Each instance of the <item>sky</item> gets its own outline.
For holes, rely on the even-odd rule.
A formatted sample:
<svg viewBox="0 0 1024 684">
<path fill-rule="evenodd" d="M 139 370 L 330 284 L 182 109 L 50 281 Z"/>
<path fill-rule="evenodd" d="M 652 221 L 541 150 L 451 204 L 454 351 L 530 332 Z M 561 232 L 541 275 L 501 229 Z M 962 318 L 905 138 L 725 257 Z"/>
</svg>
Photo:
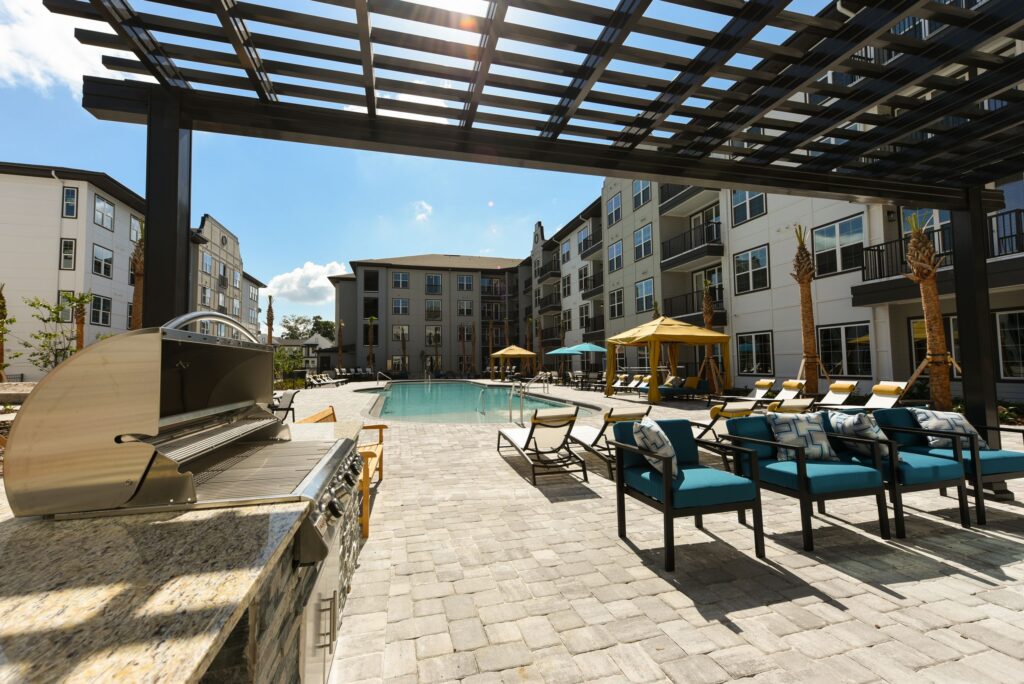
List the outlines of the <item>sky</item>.
<svg viewBox="0 0 1024 684">
<path fill-rule="evenodd" d="M 246 270 L 270 285 L 276 315 L 300 314 L 333 317 L 333 290 L 326 276 L 350 270 L 349 261 L 430 252 L 524 258 L 529 252 L 534 222 L 541 220 L 550 236 L 600 194 L 602 178 L 280 142 L 198 132 L 193 137 L 192 226 L 207 212 L 239 236 Z M 82 168 L 106 173 L 143 195 L 145 188 L 145 127 L 97 120 L 79 105 L 82 74 L 119 77 L 100 65 L 101 50 L 80 45 L 72 35 L 76 25 L 101 30 L 99 24 L 50 14 L 36 0 L 0 0 L 0 160 Z M 656 1 L 647 15 L 670 19 L 687 18 L 706 28 L 719 28 L 724 18 Z M 476 0 L 421 0 L 461 11 L 483 14 L 487 5 Z M 673 50 L 691 57 L 698 48 L 677 43 L 669 48 L 652 40 L 637 46 Z M 572 27 L 552 25 L 552 29 L 596 35 L 600 27 L 572 22 Z M 824 0 L 796 0 L 789 8 L 814 13 Z M 471 42 L 473 34 L 437 28 L 438 37 Z M 297 2 L 308 8 L 310 0 L 263 0 L 264 4 L 286 7 Z M 761 39 L 779 42 L 789 33 L 768 28 Z M 510 14 L 509 21 L 527 22 L 537 18 Z M 323 13 L 350 11 L 317 4 Z M 542 56 L 554 49 L 525 49 Z M 143 11 L 148 0 L 132 0 Z M 593 0 L 594 4 L 615 5 L 608 0 Z"/>
</svg>

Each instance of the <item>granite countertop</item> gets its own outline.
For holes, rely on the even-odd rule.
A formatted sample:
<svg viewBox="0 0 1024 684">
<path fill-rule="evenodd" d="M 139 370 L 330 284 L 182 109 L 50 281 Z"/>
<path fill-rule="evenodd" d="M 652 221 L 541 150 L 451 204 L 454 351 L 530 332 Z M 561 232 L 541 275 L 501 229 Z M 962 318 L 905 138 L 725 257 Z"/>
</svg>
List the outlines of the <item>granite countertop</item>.
<svg viewBox="0 0 1024 684">
<path fill-rule="evenodd" d="M 12 518 L 0 480 L 0 681 L 141 682 L 185 682 L 199 679 L 255 595 L 271 566 L 286 550 L 308 508 L 305 502 L 182 512 L 57 521 L 34 518 Z"/>
</svg>

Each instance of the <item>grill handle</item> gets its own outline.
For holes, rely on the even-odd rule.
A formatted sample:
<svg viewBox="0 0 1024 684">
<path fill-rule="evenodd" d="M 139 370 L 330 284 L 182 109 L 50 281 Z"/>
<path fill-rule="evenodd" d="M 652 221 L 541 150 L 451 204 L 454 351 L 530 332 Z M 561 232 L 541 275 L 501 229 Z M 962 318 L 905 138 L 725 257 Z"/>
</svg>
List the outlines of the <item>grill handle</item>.
<svg viewBox="0 0 1024 684">
<path fill-rule="evenodd" d="M 173 319 L 164 324 L 164 328 L 181 330 L 193 323 L 202 320 L 210 320 L 226 324 L 236 330 L 247 338 L 251 342 L 257 344 L 261 344 L 259 340 L 246 328 L 232 318 L 222 313 L 210 311 L 198 311 L 184 314 Z"/>
</svg>

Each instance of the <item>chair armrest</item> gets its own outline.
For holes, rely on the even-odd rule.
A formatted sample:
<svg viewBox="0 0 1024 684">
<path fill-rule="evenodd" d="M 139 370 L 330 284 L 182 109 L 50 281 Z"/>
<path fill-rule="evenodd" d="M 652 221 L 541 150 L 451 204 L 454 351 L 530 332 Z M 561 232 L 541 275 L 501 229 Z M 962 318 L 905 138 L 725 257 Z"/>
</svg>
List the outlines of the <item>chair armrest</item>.
<svg viewBox="0 0 1024 684">
<path fill-rule="evenodd" d="M 733 441 L 746 441 L 752 443 L 773 446 L 779 449 L 784 449 L 794 452 L 796 457 L 798 479 L 802 490 L 806 490 L 808 485 L 806 470 L 806 455 L 805 448 L 801 446 L 790 445 L 784 443 L 761 439 L 728 434 L 723 434 L 719 437 Z"/>
<path fill-rule="evenodd" d="M 751 478 L 755 483 L 759 483 L 759 477 L 758 468 L 756 462 L 756 454 L 754 450 L 750 448 L 732 444 L 727 444 L 710 440 L 696 439 L 697 444 L 721 455 L 728 470 L 727 456 L 725 452 L 731 452 L 735 464 L 736 474 L 740 475 L 740 459 L 745 454 L 749 462 L 751 473 Z"/>
<path fill-rule="evenodd" d="M 388 426 L 384 424 L 375 424 L 371 425 L 363 425 L 361 429 L 364 430 L 378 430 L 378 444 L 383 444 L 384 440 L 384 430 L 388 429 Z"/>
<path fill-rule="evenodd" d="M 649 450 L 644 449 L 636 445 L 627 444 L 612 440 L 608 440 L 610 444 L 625 451 L 631 451 L 646 456 L 657 458 L 666 462 L 670 461 L 672 457 L 663 455 Z"/>
<path fill-rule="evenodd" d="M 1024 434 L 1024 426 L 990 426 L 985 425 L 981 426 L 975 426 L 979 431 L 984 430 L 990 431 L 1007 432 L 1022 434 Z"/>
<path fill-rule="evenodd" d="M 890 431 L 900 433 L 948 436 L 970 437 L 971 433 L 951 430 L 931 430 L 920 428 L 878 426 L 884 431 Z"/>
</svg>

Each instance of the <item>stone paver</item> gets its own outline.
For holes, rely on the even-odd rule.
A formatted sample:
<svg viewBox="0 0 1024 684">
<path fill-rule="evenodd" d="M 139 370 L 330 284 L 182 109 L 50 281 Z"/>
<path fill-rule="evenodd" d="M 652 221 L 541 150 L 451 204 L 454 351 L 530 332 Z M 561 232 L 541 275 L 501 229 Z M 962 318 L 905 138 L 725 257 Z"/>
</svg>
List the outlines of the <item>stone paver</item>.
<svg viewBox="0 0 1024 684">
<path fill-rule="evenodd" d="M 964 530 L 957 523 L 956 501 L 930 492 L 906 494 L 908 538 L 879 540 L 873 499 L 828 502 L 827 515 L 815 515 L 815 553 L 802 552 L 797 508 L 791 499 L 764 491 L 767 562 L 754 558 L 752 533 L 729 514 L 705 516 L 703 532 L 685 518 L 676 521 L 676 572 L 661 570 L 661 520 L 656 512 L 630 500 L 627 504 L 628 542 L 617 538 L 613 487 L 601 463 L 589 457 L 590 483 L 564 476 L 542 479 L 539 487 L 530 486 L 523 462 L 494 450 L 498 425 L 438 425 L 392 422 L 386 434 L 385 479 L 374 499 L 370 538 L 365 544 L 339 632 L 331 681 L 516 682 L 642 681 L 723 682 L 746 678 L 758 682 L 1024 682 L 1024 511 L 1018 503 L 989 502 L 989 527 Z M 332 404 L 341 420 L 365 420 L 374 396 L 355 392 L 356 387 L 302 391 L 296 401 L 299 418 Z M 653 417 L 707 418 L 706 408 L 697 403 L 654 407 Z M 633 402 L 555 387 L 550 395 L 605 407 Z M 1011 491 L 1024 498 L 1024 483 L 1010 482 Z M 597 413 L 580 420 L 597 425 Z"/>
</svg>

